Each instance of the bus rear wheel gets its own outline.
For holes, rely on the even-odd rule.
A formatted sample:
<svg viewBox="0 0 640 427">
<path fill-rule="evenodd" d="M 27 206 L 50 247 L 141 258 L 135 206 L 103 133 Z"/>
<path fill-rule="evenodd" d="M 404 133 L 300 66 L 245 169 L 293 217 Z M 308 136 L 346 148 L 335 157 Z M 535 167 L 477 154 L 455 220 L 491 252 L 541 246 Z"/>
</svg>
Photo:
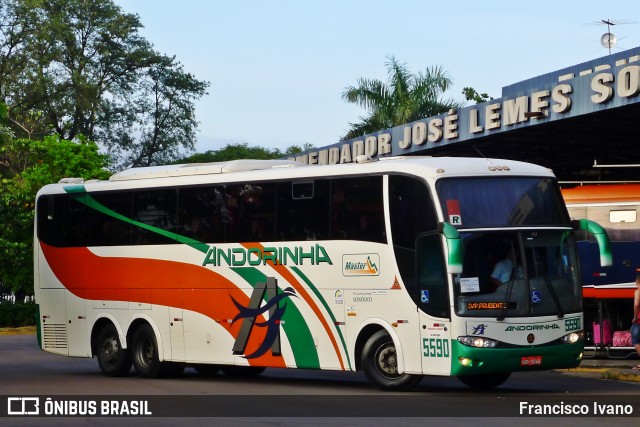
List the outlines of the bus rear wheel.
<svg viewBox="0 0 640 427">
<path fill-rule="evenodd" d="M 126 376 L 130 370 L 132 364 L 130 355 L 128 350 L 122 347 L 117 330 L 111 323 L 103 327 L 99 333 L 97 343 L 97 358 L 100 369 L 106 376 L 113 377 Z"/>
<path fill-rule="evenodd" d="M 416 385 L 423 377 L 419 375 L 405 374 L 398 374 L 397 352 L 393 340 L 386 331 L 379 331 L 370 337 L 364 346 L 361 358 L 361 365 L 369 381 L 378 387 L 384 390 L 406 390 Z"/>
<path fill-rule="evenodd" d="M 491 389 L 499 386 L 505 382 L 511 375 L 510 371 L 505 373 L 482 374 L 480 375 L 462 375 L 457 377 L 461 382 L 470 387 L 476 389 Z"/>
<path fill-rule="evenodd" d="M 138 375 L 143 378 L 161 378 L 180 376 L 184 370 L 184 365 L 172 362 L 161 362 L 159 359 L 158 346 L 154 331 L 150 325 L 144 324 L 137 328 L 133 335 L 131 349 L 132 347 L 132 355 L 133 365 Z"/>
</svg>

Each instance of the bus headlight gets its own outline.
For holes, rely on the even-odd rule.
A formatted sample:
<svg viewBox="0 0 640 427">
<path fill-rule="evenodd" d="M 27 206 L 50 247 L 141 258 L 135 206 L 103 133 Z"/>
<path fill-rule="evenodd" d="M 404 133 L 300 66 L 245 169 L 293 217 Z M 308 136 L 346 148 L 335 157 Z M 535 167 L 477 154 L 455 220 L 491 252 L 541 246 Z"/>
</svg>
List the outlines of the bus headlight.
<svg viewBox="0 0 640 427">
<path fill-rule="evenodd" d="M 578 341 L 583 339 L 584 335 L 584 331 L 581 331 L 577 332 L 573 332 L 569 334 L 562 337 L 562 342 L 568 344 L 572 344 L 578 342 Z"/>
<path fill-rule="evenodd" d="M 494 340 L 482 337 L 470 336 L 462 336 L 457 338 L 459 342 L 463 344 L 471 347 L 484 348 L 495 348 L 498 342 Z"/>
</svg>

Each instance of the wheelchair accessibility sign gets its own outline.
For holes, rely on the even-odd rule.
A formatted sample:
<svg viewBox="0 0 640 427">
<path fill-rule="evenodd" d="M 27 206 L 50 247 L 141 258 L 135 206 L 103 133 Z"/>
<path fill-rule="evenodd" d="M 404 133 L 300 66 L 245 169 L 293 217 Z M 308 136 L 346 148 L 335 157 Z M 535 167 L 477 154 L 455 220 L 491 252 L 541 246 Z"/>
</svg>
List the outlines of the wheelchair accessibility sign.
<svg viewBox="0 0 640 427">
<path fill-rule="evenodd" d="M 429 303 L 429 291 L 427 290 L 422 290 L 421 293 L 421 303 Z"/>
<path fill-rule="evenodd" d="M 541 299 L 541 292 L 539 291 L 532 291 L 531 294 L 531 302 L 535 304 L 538 304 L 542 302 Z"/>
</svg>

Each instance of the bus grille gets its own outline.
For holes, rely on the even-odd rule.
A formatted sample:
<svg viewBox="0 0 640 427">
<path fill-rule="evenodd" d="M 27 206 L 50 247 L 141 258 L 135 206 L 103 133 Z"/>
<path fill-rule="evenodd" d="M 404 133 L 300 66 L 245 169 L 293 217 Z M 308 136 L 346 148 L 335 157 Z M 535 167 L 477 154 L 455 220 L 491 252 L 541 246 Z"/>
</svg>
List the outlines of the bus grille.
<svg viewBox="0 0 640 427">
<path fill-rule="evenodd" d="M 44 349 L 66 349 L 68 345 L 67 340 L 67 329 L 65 324 L 45 324 L 43 328 L 43 337 Z"/>
</svg>

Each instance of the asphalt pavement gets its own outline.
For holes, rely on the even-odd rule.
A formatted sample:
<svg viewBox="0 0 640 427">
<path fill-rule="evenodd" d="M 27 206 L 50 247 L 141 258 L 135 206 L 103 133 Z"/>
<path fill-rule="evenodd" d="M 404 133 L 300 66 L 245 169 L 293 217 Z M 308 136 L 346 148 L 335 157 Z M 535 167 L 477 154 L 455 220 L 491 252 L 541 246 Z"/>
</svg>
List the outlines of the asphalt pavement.
<svg viewBox="0 0 640 427">
<path fill-rule="evenodd" d="M 615 353 L 609 353 L 605 350 L 596 352 L 591 350 L 586 350 L 585 355 L 579 367 L 572 369 L 565 369 L 556 371 L 576 375 L 585 375 L 597 378 L 626 381 L 640 382 L 640 370 L 634 370 L 633 367 L 640 366 L 640 358 L 631 350 L 621 353 L 617 351 L 617 357 L 609 357 Z M 25 327 L 23 328 L 0 328 L 0 335 L 13 334 L 35 334 L 35 328 L 31 327 Z"/>
</svg>

